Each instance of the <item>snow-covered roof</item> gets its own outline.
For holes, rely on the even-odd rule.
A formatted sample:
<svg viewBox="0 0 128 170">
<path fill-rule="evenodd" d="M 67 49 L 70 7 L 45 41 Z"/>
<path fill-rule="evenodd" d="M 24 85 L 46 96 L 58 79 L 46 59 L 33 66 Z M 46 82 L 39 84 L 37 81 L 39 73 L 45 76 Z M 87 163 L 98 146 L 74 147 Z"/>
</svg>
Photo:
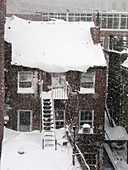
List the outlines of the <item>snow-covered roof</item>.
<svg viewBox="0 0 128 170">
<path fill-rule="evenodd" d="M 91 35 L 90 30 L 91 27 L 95 27 L 93 22 L 66 22 L 62 20 L 58 20 L 46 22 L 33 21 L 29 21 L 21 19 L 15 16 L 6 19 L 5 30 L 5 41 L 12 43 L 12 64 L 38 68 L 45 71 L 52 72 L 65 72 L 71 70 L 86 71 L 88 67 L 97 66 L 106 66 L 106 63 L 102 49 L 100 44 L 94 45 Z"/>
<path fill-rule="evenodd" d="M 126 49 L 122 51 L 110 50 L 104 50 L 105 52 L 110 53 L 114 53 L 122 55 L 126 55 L 127 57 L 127 58 L 123 63 L 122 65 L 121 63 L 122 66 L 128 68 L 128 49 Z"/>
<path fill-rule="evenodd" d="M 107 134 L 106 136 L 105 136 L 108 141 L 110 139 L 111 141 L 115 141 L 114 140 L 116 141 L 123 140 L 128 140 L 128 135 L 124 127 L 120 126 L 111 127 L 108 120 L 107 116 L 105 116 L 105 130 Z M 108 138 L 109 136 L 109 139 Z"/>
</svg>

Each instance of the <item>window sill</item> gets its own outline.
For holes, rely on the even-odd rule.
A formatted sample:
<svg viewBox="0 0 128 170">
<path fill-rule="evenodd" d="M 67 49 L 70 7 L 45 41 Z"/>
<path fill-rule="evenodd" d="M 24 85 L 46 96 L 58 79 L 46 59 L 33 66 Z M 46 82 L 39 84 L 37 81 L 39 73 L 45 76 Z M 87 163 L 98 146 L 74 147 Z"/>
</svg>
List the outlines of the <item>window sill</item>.
<svg viewBox="0 0 128 170">
<path fill-rule="evenodd" d="M 79 129 L 78 134 L 95 134 L 93 132 L 93 128 L 90 128 L 90 132 L 84 132 L 83 129 Z"/>
<path fill-rule="evenodd" d="M 80 88 L 80 89 L 79 93 L 82 94 L 94 94 L 95 93 L 95 89 L 93 88 Z"/>
<path fill-rule="evenodd" d="M 35 91 L 31 88 L 19 88 L 17 92 L 17 93 L 24 94 L 33 94 L 34 92 Z"/>
</svg>

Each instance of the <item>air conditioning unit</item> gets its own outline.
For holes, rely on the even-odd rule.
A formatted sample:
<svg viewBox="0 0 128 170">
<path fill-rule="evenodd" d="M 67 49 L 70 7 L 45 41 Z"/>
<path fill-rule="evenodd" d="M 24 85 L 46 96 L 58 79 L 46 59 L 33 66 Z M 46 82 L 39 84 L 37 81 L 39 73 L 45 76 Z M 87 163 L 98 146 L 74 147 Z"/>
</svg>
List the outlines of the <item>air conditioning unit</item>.
<svg viewBox="0 0 128 170">
<path fill-rule="evenodd" d="M 88 124 L 84 124 L 83 127 L 83 133 L 90 133 L 91 129 L 90 125 Z"/>
</svg>

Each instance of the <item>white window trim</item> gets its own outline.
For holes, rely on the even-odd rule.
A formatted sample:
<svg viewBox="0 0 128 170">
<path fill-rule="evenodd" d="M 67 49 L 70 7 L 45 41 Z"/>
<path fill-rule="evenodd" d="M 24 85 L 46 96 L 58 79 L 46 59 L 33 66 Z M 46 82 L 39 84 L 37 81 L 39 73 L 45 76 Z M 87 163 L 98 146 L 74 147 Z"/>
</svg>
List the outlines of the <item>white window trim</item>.
<svg viewBox="0 0 128 170">
<path fill-rule="evenodd" d="M 30 131 L 32 131 L 32 110 L 18 110 L 18 117 L 17 122 L 18 120 L 17 125 L 17 131 L 19 131 L 20 121 L 20 111 L 26 111 L 30 112 Z"/>
<path fill-rule="evenodd" d="M 79 93 L 82 94 L 94 94 L 95 92 L 95 78 L 96 80 L 95 76 L 96 78 L 96 73 L 94 72 L 90 72 L 92 73 L 94 74 L 93 81 L 93 88 L 82 88 L 81 85 L 81 77 L 80 80 L 80 89 Z M 85 72 L 85 73 L 89 73 L 89 72 Z"/>
<path fill-rule="evenodd" d="M 19 71 L 18 74 L 18 86 L 17 93 L 25 94 L 24 93 L 26 94 L 33 93 L 34 93 L 33 84 L 33 79 L 32 77 L 31 83 L 32 81 L 32 86 L 29 88 L 23 88 L 19 87 L 19 81 L 20 77 L 19 74 L 22 73 L 31 73 L 33 77 L 33 73 L 32 71 Z"/>
<path fill-rule="evenodd" d="M 64 120 L 56 120 L 55 118 L 55 128 L 56 126 L 56 122 L 64 122 L 64 128 L 65 126 L 65 110 L 58 109 L 56 110 L 55 108 L 55 111 L 63 111 L 64 113 Z"/>
<path fill-rule="evenodd" d="M 89 110 L 91 109 L 86 110 L 88 109 L 84 110 L 86 109 L 81 109 L 79 112 L 79 134 L 89 134 L 93 133 L 94 125 L 94 110 Z M 85 133 L 83 132 L 81 126 L 80 128 L 81 118 L 81 111 L 92 111 L 92 125 L 91 129 L 89 133 Z"/>
</svg>

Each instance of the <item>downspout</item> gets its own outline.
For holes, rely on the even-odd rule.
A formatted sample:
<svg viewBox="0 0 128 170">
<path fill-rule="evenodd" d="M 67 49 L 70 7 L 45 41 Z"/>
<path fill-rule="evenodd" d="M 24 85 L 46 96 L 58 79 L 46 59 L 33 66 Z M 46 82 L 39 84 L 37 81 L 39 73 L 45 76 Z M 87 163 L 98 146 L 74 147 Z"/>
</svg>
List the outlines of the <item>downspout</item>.
<svg viewBox="0 0 128 170">
<path fill-rule="evenodd" d="M 42 81 L 43 83 L 42 79 L 42 75 L 40 70 L 39 72 L 39 88 L 40 102 L 40 134 L 42 131 Z"/>
</svg>

